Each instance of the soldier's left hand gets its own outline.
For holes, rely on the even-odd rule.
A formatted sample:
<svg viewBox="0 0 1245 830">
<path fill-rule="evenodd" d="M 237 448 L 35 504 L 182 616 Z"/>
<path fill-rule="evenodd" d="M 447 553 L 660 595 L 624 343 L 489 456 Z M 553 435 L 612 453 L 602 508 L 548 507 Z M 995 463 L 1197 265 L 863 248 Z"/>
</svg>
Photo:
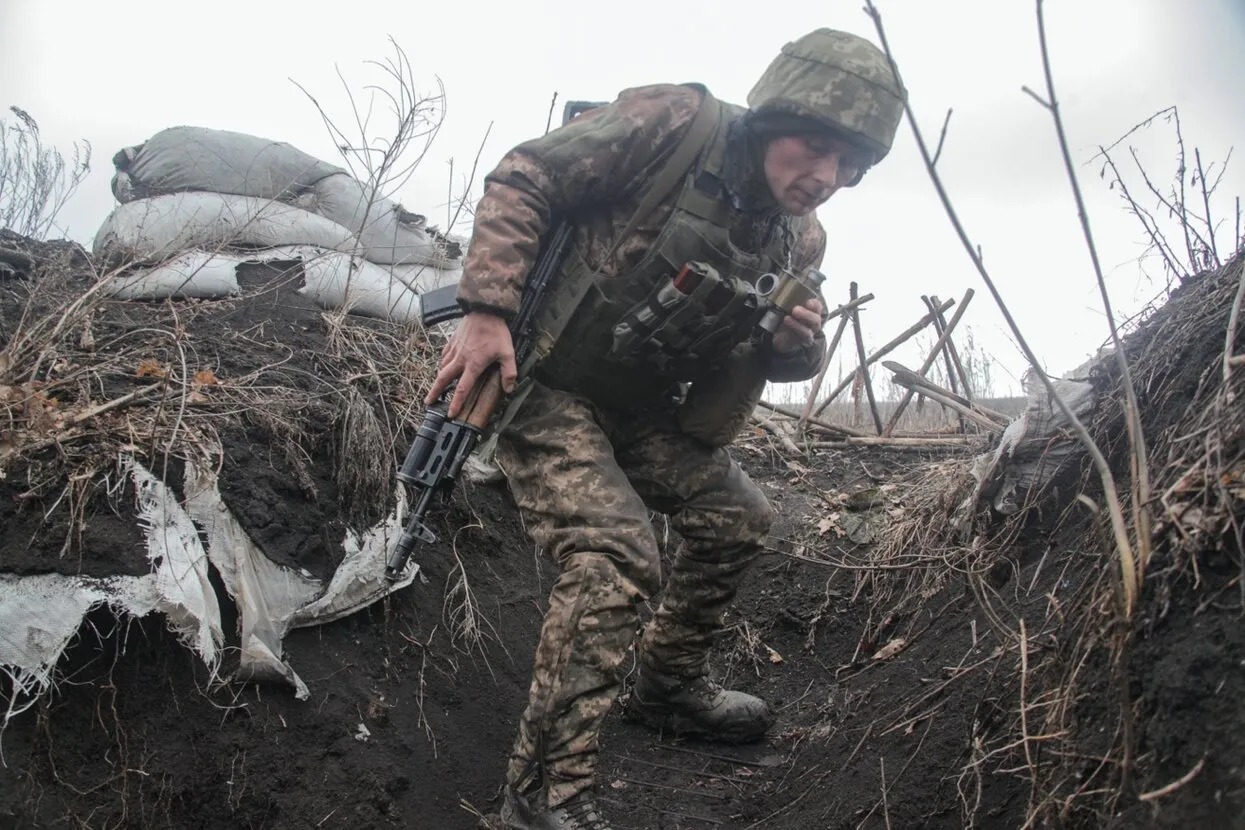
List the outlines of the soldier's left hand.
<svg viewBox="0 0 1245 830">
<path fill-rule="evenodd" d="M 773 351 L 784 354 L 797 351 L 811 344 L 823 324 L 822 312 L 823 306 L 818 299 L 811 299 L 802 305 L 796 307 L 784 318 L 780 328 L 773 334 L 772 345 Z"/>
</svg>

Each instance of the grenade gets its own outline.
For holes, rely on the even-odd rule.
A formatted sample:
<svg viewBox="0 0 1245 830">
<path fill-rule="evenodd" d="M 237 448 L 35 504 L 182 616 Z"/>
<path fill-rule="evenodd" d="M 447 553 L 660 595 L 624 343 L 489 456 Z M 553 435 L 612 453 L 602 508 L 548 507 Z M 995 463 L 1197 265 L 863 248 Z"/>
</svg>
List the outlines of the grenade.
<svg viewBox="0 0 1245 830">
<path fill-rule="evenodd" d="M 809 269 L 802 277 L 784 269 L 779 273 L 765 273 L 755 283 L 757 296 L 768 306 L 758 324 L 762 329 L 771 334 L 775 333 L 786 316 L 796 307 L 818 297 L 818 289 L 825 280 L 825 275 L 817 269 Z"/>
</svg>

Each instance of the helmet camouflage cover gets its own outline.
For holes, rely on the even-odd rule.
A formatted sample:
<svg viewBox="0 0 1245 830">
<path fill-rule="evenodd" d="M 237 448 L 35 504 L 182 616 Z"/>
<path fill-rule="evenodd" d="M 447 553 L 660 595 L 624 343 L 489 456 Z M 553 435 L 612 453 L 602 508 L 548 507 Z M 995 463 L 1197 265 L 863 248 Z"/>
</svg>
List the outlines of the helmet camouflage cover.
<svg viewBox="0 0 1245 830">
<path fill-rule="evenodd" d="M 903 115 L 906 92 L 897 71 L 883 52 L 868 40 L 849 33 L 821 28 L 785 45 L 748 94 L 747 103 L 754 112 L 784 112 L 813 119 L 859 143 L 873 152 L 875 164 L 888 153 Z"/>
</svg>

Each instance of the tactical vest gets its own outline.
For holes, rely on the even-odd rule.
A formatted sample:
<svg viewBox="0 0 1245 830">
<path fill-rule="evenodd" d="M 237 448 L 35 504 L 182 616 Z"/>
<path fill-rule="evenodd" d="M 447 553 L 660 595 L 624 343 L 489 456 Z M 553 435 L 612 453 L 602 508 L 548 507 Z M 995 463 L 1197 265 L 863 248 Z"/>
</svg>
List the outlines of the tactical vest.
<svg viewBox="0 0 1245 830">
<path fill-rule="evenodd" d="M 741 342 L 753 335 L 761 304 L 752 292 L 758 277 L 786 266 L 796 230 L 790 217 L 778 218 L 763 249 L 756 254 L 743 251 L 731 241 L 732 207 L 723 180 L 729 125 L 747 110 L 722 103 L 712 136 L 685 177 L 670 217 L 641 261 L 632 270 L 610 277 L 594 272 L 574 248 L 562 263 L 543 313 L 536 322 L 537 331 L 557 331 L 556 319 L 564 319 L 557 341 L 532 366 L 532 376 L 549 386 L 586 395 L 599 404 L 627 410 L 659 406 L 677 386 L 710 372 Z M 673 284 L 679 276 L 696 283 L 688 292 L 678 291 Z M 718 279 L 702 276 L 717 273 Z"/>
</svg>

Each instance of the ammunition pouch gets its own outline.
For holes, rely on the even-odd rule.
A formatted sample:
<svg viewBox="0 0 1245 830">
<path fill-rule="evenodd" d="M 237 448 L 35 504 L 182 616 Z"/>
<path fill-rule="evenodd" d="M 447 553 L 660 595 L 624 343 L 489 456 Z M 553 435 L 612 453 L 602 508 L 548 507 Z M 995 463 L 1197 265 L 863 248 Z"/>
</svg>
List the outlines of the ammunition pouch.
<svg viewBox="0 0 1245 830">
<path fill-rule="evenodd" d="M 745 342 L 736 346 L 724 360 L 711 372 L 693 382 L 685 398 L 676 411 L 676 420 L 681 431 L 713 447 L 721 447 L 732 443 L 744 427 L 761 398 L 767 382 L 763 358 L 754 342 Z"/>
<path fill-rule="evenodd" d="M 685 377 L 697 367 L 728 350 L 749 334 L 757 318 L 758 299 L 753 285 L 739 278 L 724 278 L 709 264 L 696 261 L 684 265 L 674 277 L 661 281 L 644 300 L 630 308 L 613 328 L 613 342 L 607 358 L 623 365 L 652 367 L 667 377 Z"/>
</svg>

